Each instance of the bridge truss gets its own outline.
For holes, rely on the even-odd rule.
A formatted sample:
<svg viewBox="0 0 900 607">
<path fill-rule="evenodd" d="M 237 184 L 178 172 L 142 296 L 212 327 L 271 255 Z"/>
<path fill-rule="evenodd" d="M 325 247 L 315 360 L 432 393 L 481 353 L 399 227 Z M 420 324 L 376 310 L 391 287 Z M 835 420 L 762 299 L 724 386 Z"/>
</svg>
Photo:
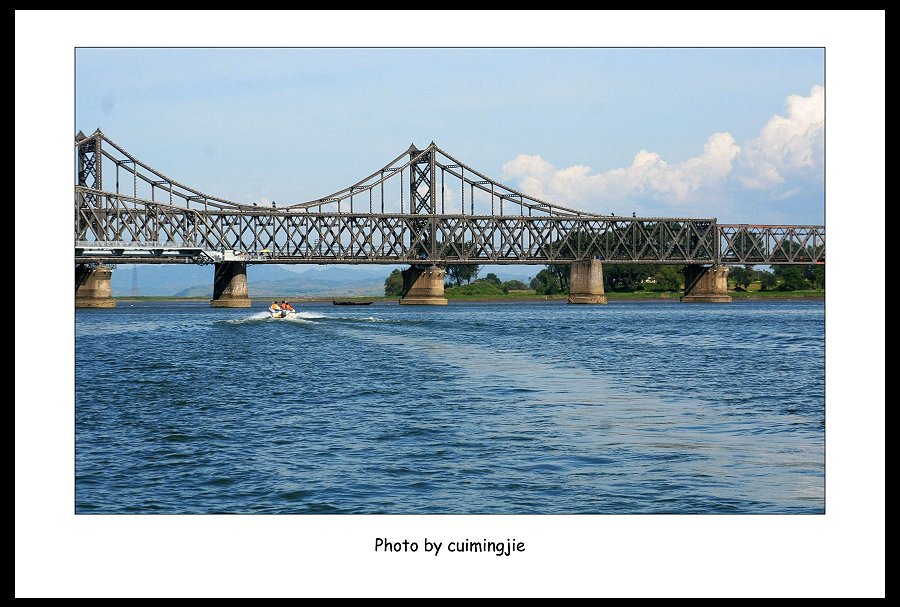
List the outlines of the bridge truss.
<svg viewBox="0 0 900 607">
<path fill-rule="evenodd" d="M 97 129 L 91 136 L 76 135 L 78 169 L 75 190 L 75 237 L 76 263 L 204 263 L 238 257 L 256 263 L 399 264 L 453 263 L 529 264 L 564 263 L 595 258 L 607 263 L 747 264 L 824 263 L 824 226 L 718 225 L 715 218 L 624 218 L 594 214 L 541 200 L 494 181 L 433 144 L 421 150 L 413 146 L 371 175 L 349 187 L 319 199 L 268 207 L 244 204 L 209 195 L 174 180 L 136 158 Z"/>
</svg>

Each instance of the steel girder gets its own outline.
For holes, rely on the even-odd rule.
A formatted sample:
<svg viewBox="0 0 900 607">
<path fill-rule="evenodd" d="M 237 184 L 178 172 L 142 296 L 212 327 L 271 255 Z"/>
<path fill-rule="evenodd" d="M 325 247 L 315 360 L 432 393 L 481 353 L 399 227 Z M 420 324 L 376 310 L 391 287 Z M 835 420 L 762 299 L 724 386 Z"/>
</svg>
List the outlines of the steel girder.
<svg viewBox="0 0 900 607">
<path fill-rule="evenodd" d="M 719 225 L 720 239 L 719 247 L 721 264 L 816 264 L 825 262 L 825 226 L 775 225 L 745 225 Z"/>
<path fill-rule="evenodd" d="M 594 217 L 505 215 L 495 216 L 408 214 L 353 214 L 303 213 L 269 210 L 255 212 L 189 209 L 95 191 L 98 206 L 77 206 L 76 239 L 83 247 L 86 242 L 118 249 L 145 242 L 148 248 L 197 248 L 210 251 L 231 250 L 258 253 L 266 251 L 266 261 L 321 263 L 473 263 L 559 263 L 595 258 L 608 262 L 633 263 L 715 263 L 717 256 L 718 233 L 713 219 L 603 219 Z M 80 188 L 75 198 L 84 198 Z"/>
<path fill-rule="evenodd" d="M 422 151 L 413 146 L 382 168 L 353 185 L 324 198 L 270 209 L 211 196 L 174 180 L 136 158 L 98 130 L 90 136 L 76 135 L 78 171 L 75 192 L 75 249 L 125 251 L 112 262 L 141 249 L 155 252 L 154 262 L 167 258 L 165 251 L 180 251 L 178 261 L 197 250 L 257 252 L 253 262 L 302 263 L 563 263 L 594 258 L 610 263 L 734 264 L 825 263 L 824 226 L 718 225 L 713 218 L 623 218 L 600 215 L 540 200 L 493 180 L 432 144 Z M 108 188 L 103 183 L 103 162 L 107 164 Z M 353 212 L 363 206 L 369 213 Z"/>
</svg>

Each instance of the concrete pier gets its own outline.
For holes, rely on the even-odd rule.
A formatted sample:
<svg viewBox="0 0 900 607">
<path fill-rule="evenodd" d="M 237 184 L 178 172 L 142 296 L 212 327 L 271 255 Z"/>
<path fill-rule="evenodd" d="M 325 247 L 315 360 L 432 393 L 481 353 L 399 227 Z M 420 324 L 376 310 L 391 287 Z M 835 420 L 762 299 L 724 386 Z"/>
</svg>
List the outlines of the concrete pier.
<svg viewBox="0 0 900 607">
<path fill-rule="evenodd" d="M 728 303 L 732 301 L 732 297 L 728 295 L 727 277 L 730 269 L 726 266 L 687 265 L 684 270 L 685 284 L 685 293 L 681 300 L 683 302 L 716 303 Z"/>
<path fill-rule="evenodd" d="M 76 263 L 75 272 L 75 308 L 115 308 L 116 304 L 111 295 L 111 269 L 103 265 L 91 266 Z"/>
<path fill-rule="evenodd" d="M 222 262 L 215 264 L 214 287 L 213 299 L 209 302 L 211 307 L 222 308 L 247 308 L 252 307 L 248 292 L 245 262 Z"/>
<path fill-rule="evenodd" d="M 402 272 L 404 284 L 403 290 L 404 294 L 399 304 L 410 305 L 445 305 L 449 302 L 444 296 L 444 288 L 445 270 L 437 266 L 412 266 Z"/>
<path fill-rule="evenodd" d="M 592 259 L 590 260 L 572 262 L 570 273 L 569 292 L 568 304 L 606 304 L 607 300 L 604 289 L 602 265 L 601 260 Z"/>
</svg>

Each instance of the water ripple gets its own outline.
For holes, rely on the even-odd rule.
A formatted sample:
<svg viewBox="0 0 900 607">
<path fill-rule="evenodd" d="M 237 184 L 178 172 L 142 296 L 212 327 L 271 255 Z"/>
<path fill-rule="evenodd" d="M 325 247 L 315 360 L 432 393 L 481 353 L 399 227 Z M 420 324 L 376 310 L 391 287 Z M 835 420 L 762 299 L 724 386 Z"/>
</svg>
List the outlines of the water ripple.
<svg viewBox="0 0 900 607">
<path fill-rule="evenodd" d="M 742 302 L 727 306 L 683 306 L 667 302 L 597 306 L 551 304 L 456 304 L 439 309 L 377 304 L 364 310 L 336 310 L 326 305 L 306 304 L 294 321 L 271 320 L 263 308 L 248 310 L 209 309 L 205 304 L 162 303 L 76 314 L 76 512 L 85 513 L 761 513 L 824 512 L 824 306 L 819 302 Z"/>
</svg>

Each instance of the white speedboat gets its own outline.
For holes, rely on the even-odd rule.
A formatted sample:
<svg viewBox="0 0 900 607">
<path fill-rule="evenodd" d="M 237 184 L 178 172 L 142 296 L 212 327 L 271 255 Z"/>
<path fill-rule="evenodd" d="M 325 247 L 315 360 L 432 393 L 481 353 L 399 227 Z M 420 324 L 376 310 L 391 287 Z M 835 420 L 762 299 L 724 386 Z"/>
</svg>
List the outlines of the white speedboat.
<svg viewBox="0 0 900 607">
<path fill-rule="evenodd" d="M 269 310 L 271 318 L 276 319 L 291 319 L 296 317 L 296 312 L 292 310 L 291 311 L 283 310 L 273 310 Z"/>
</svg>

